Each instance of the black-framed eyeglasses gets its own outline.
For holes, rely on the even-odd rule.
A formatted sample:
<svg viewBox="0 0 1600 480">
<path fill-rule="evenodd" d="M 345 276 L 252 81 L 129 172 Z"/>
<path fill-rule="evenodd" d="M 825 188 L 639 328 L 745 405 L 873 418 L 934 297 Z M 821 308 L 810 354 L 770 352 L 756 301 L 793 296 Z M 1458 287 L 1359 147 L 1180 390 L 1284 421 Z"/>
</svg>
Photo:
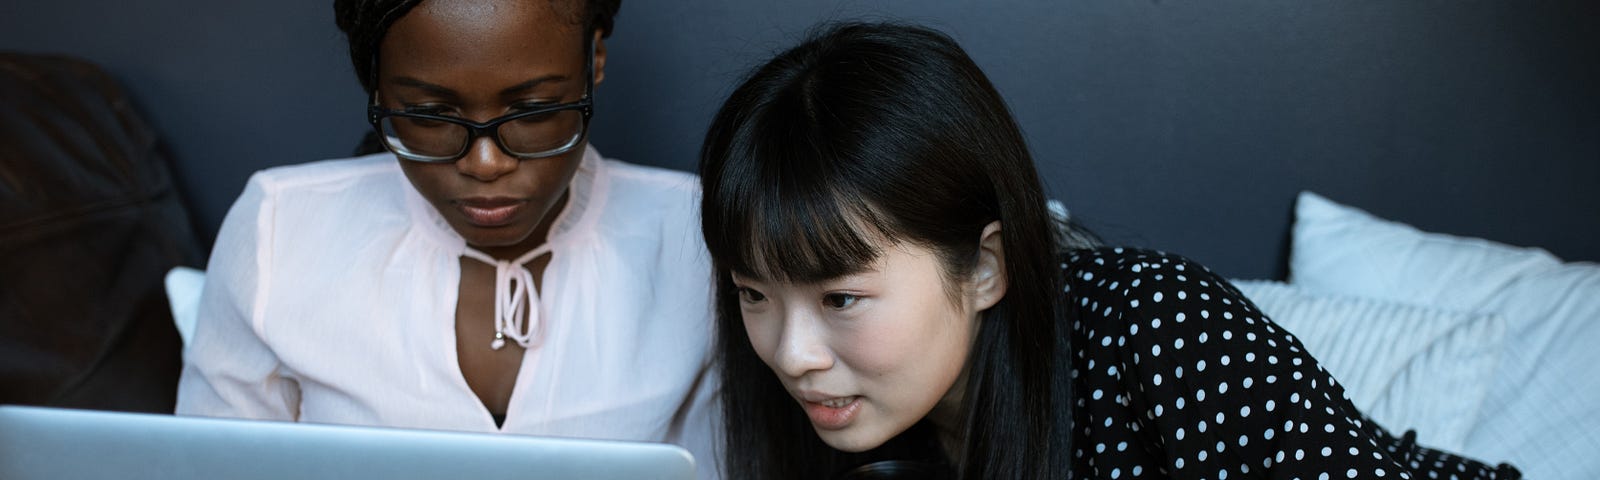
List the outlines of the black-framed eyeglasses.
<svg viewBox="0 0 1600 480">
<path fill-rule="evenodd" d="M 574 102 L 551 105 L 513 113 L 480 123 L 456 117 L 387 109 L 377 105 L 376 94 L 369 98 L 368 119 L 386 147 L 398 157 L 406 160 L 427 163 L 452 163 L 464 156 L 479 137 L 489 136 L 503 153 L 520 160 L 542 158 L 563 154 L 582 144 L 593 112 L 594 62 L 594 48 L 591 42 L 585 52 L 585 89 L 582 97 Z"/>
</svg>

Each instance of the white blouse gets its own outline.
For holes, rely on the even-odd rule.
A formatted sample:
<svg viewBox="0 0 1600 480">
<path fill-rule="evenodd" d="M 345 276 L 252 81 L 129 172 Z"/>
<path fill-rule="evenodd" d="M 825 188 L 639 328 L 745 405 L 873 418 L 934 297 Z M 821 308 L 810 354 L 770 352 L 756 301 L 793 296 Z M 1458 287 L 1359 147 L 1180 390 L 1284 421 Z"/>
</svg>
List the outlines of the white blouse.
<svg viewBox="0 0 1600 480">
<path fill-rule="evenodd" d="M 455 336 L 455 316 L 461 260 L 470 247 L 409 184 L 391 153 L 270 169 L 256 173 L 225 218 L 211 257 L 192 344 L 187 347 L 177 406 L 178 414 L 342 424 L 670 442 L 682 444 L 694 454 L 702 477 L 714 476 L 715 377 L 708 369 L 712 334 L 710 263 L 698 228 L 698 183 L 690 174 L 606 160 L 589 147 L 571 186 L 569 199 L 549 232 L 551 256 L 537 296 L 543 341 L 526 351 L 501 429 L 468 385 L 458 365 Z"/>
</svg>

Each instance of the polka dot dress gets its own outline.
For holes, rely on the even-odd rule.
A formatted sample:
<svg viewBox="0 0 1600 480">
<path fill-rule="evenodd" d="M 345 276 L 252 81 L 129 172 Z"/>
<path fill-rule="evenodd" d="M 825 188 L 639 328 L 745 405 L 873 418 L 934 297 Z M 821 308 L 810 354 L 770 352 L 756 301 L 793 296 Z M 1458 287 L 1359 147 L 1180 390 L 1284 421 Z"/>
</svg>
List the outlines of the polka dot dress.
<svg viewBox="0 0 1600 480">
<path fill-rule="evenodd" d="M 1241 478 L 1328 479 L 1375 478 L 1421 479 L 1520 478 L 1520 472 L 1506 464 L 1496 467 L 1416 445 L 1414 431 L 1397 438 L 1356 410 L 1338 383 L 1313 358 L 1293 335 L 1274 324 L 1227 282 L 1198 264 L 1161 252 L 1127 249 L 1099 249 L 1072 251 L 1061 266 L 1069 277 L 1066 289 L 1075 309 L 1073 375 L 1076 391 L 1074 477 L 1104 479 L 1147 478 L 1237 479 Z"/>
</svg>

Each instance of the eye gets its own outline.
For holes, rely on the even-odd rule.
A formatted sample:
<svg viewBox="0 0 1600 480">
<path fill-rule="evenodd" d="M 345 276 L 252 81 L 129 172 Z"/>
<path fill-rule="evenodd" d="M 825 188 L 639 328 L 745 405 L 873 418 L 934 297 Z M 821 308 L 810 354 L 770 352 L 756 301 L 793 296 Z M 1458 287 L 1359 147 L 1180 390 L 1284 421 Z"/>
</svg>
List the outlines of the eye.
<svg viewBox="0 0 1600 480">
<path fill-rule="evenodd" d="M 745 287 L 739 287 L 738 291 L 740 299 L 743 303 L 752 304 L 761 302 L 766 299 L 764 295 L 758 291 Z"/>
<path fill-rule="evenodd" d="M 514 111 L 519 112 L 537 110 L 557 105 L 557 103 L 549 101 L 527 101 L 518 103 L 512 106 Z"/>
<path fill-rule="evenodd" d="M 550 122 L 552 120 L 557 118 L 557 113 L 553 112 L 547 112 L 545 113 L 540 113 L 518 118 L 514 122 L 520 125 L 533 125 Z M 523 110 L 527 112 L 532 110 Z"/>
<path fill-rule="evenodd" d="M 450 115 L 452 112 L 450 108 L 444 105 L 430 104 L 419 104 L 415 105 L 406 105 L 402 108 L 405 113 L 444 116 Z"/>
<path fill-rule="evenodd" d="M 855 295 L 844 293 L 830 293 L 823 296 L 823 304 L 834 309 L 845 309 L 855 304 L 861 298 Z"/>
</svg>

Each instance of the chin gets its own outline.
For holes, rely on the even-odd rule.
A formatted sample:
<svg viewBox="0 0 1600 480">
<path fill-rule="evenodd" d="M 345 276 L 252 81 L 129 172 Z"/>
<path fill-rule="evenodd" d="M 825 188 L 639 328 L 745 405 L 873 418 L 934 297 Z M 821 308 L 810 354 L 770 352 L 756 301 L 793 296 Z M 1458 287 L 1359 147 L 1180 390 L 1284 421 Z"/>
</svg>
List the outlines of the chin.
<svg viewBox="0 0 1600 480">
<path fill-rule="evenodd" d="M 510 247 L 520 244 L 528 235 L 513 236 L 511 235 L 462 235 L 466 243 L 474 247 L 487 248 L 493 248 Z"/>
<path fill-rule="evenodd" d="M 837 450 L 852 453 L 864 452 L 881 446 L 890 439 L 858 426 L 852 426 L 841 430 L 829 430 L 816 429 L 816 432 L 825 444 Z"/>
<path fill-rule="evenodd" d="M 513 246 L 522 243 L 531 235 L 533 229 L 519 224 L 513 224 L 499 227 L 487 228 L 467 224 L 453 226 L 457 233 L 471 246 L 492 248 Z"/>
</svg>

